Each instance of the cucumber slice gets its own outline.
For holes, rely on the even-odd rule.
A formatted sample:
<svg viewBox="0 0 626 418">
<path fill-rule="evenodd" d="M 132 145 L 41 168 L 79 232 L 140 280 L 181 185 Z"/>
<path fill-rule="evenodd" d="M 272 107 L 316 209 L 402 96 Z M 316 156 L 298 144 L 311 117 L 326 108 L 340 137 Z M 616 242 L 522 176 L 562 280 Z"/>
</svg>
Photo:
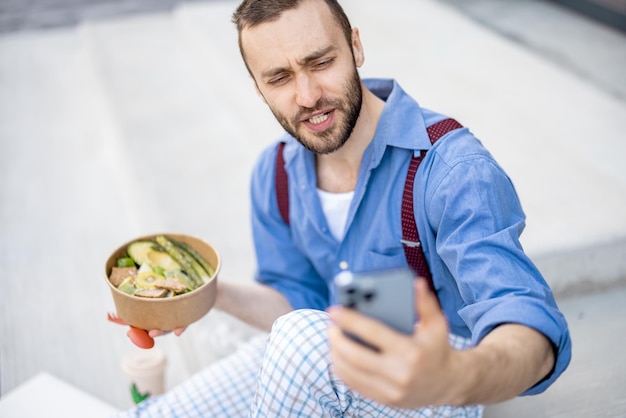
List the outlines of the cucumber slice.
<svg viewBox="0 0 626 418">
<path fill-rule="evenodd" d="M 123 257 L 117 259 L 117 267 L 134 267 L 135 265 L 135 261 L 130 257 Z"/>
</svg>

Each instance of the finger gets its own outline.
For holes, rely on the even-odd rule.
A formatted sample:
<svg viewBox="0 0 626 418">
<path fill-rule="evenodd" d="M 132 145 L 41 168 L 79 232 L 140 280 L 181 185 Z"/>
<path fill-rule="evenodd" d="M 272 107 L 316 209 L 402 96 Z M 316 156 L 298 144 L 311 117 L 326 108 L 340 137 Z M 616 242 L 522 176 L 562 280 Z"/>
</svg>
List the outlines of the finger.
<svg viewBox="0 0 626 418">
<path fill-rule="evenodd" d="M 416 287 L 417 295 L 416 295 L 418 315 L 418 322 L 414 336 L 423 348 L 427 347 L 438 347 L 437 350 L 445 350 L 449 348 L 448 336 L 449 328 L 447 320 L 440 306 L 437 298 L 423 278 L 419 278 Z"/>
<path fill-rule="evenodd" d="M 183 334 L 186 329 L 186 327 L 179 327 L 181 328 L 177 328 L 172 331 L 151 330 L 148 332 L 151 337 L 154 338 L 161 336 L 166 335 L 172 332 L 177 336 L 179 336 Z"/>
<path fill-rule="evenodd" d="M 152 330 L 151 329 L 148 333 L 150 337 L 154 338 L 165 335 L 169 334 L 171 331 Z"/>
<path fill-rule="evenodd" d="M 385 359 L 375 352 L 348 338 L 338 326 L 329 326 L 329 338 L 333 372 L 349 386 L 364 395 L 380 402 L 387 403 L 395 387 L 392 382 L 384 372 L 389 372 L 389 367 L 384 365 Z"/>
<path fill-rule="evenodd" d="M 406 370 L 406 358 L 408 353 L 413 350 L 413 337 L 402 334 L 398 334 L 400 338 L 393 347 L 393 349 L 380 349 L 375 351 L 359 342 L 354 340 L 351 336 L 346 335 L 345 331 L 336 325 L 329 325 L 328 334 L 331 352 L 335 354 L 337 359 L 374 375 L 392 375 L 398 373 L 404 373 Z"/>
<path fill-rule="evenodd" d="M 380 362 L 380 354 L 349 337 L 345 333 L 342 329 L 335 325 L 330 325 L 328 329 L 328 334 L 331 356 L 336 364 L 350 365 L 350 369 L 362 369 L 368 373 L 375 373 L 374 369 Z"/>
<path fill-rule="evenodd" d="M 331 318 L 339 328 L 346 332 L 352 334 L 378 349 L 382 353 L 391 352 L 405 349 L 404 344 L 408 343 L 409 337 L 396 331 L 385 324 L 377 320 L 362 314 L 354 310 L 341 307 L 332 307 L 328 311 Z"/>
<path fill-rule="evenodd" d="M 445 320 L 444 316 L 436 296 L 430 289 L 425 279 L 421 277 L 418 277 L 415 288 L 416 294 L 417 305 L 416 309 L 420 323 L 426 325 L 433 321 Z"/>
<path fill-rule="evenodd" d="M 379 322 L 364 315 L 363 315 L 352 309 L 348 309 L 341 307 L 334 307 L 328 311 L 331 319 L 344 331 L 357 337 L 372 346 L 380 348 L 377 340 L 378 340 L 379 333 L 384 326 Z"/>
<path fill-rule="evenodd" d="M 328 329 L 328 336 L 331 349 L 335 351 L 341 358 L 345 358 L 349 362 L 357 364 L 360 363 L 369 364 L 378 362 L 379 352 L 373 350 L 350 336 L 346 335 L 346 332 L 336 325 L 330 325 Z"/>
</svg>

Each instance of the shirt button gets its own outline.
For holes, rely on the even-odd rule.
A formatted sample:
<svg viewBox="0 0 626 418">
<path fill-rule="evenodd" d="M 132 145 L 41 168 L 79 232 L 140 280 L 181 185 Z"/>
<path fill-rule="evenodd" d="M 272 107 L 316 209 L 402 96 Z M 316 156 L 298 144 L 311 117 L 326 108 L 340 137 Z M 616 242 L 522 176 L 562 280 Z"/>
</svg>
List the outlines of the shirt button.
<svg viewBox="0 0 626 418">
<path fill-rule="evenodd" d="M 346 261 L 341 261 L 339 264 L 339 268 L 342 270 L 347 270 L 349 266 L 348 262 Z"/>
</svg>

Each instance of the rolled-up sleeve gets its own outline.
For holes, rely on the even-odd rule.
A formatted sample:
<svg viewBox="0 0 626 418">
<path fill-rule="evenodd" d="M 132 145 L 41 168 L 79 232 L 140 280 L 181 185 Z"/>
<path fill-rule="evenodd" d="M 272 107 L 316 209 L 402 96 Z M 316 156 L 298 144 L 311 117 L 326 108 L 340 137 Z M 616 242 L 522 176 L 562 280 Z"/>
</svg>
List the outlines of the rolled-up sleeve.
<svg viewBox="0 0 626 418">
<path fill-rule="evenodd" d="M 436 225 L 436 250 L 448 271 L 448 285 L 457 289 L 462 300 L 456 302 L 458 315 L 470 330 L 473 342 L 477 344 L 492 330 L 499 325 L 509 323 L 525 325 L 540 332 L 550 340 L 555 350 L 556 363 L 551 375 L 521 395 L 530 395 L 540 393 L 550 386 L 567 367 L 571 358 L 571 343 L 567 322 L 557 306 L 550 288 L 538 270 L 522 249 L 519 238 L 525 224 L 525 217 L 511 181 L 488 154 L 476 154 L 449 166 L 437 185 L 428 206 L 431 225 Z"/>
</svg>

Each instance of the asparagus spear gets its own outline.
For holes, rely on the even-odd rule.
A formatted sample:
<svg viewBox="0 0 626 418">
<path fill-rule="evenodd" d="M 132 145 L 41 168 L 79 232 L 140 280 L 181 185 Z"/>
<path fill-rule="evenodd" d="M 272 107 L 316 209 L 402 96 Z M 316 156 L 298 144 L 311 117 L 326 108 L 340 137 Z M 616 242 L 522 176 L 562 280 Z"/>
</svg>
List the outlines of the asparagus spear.
<svg viewBox="0 0 626 418">
<path fill-rule="evenodd" d="M 177 246 L 186 251 L 194 258 L 195 258 L 210 277 L 214 274 L 214 268 L 208 263 L 207 263 L 205 259 L 192 248 L 188 245 L 184 243 L 176 243 Z"/>
<path fill-rule="evenodd" d="M 197 260 L 183 249 L 177 247 L 168 239 L 165 236 L 161 235 L 156 237 L 157 243 L 162 246 L 169 255 L 181 265 L 191 280 L 195 283 L 195 287 L 199 287 L 211 278 L 202 267 Z"/>
</svg>

